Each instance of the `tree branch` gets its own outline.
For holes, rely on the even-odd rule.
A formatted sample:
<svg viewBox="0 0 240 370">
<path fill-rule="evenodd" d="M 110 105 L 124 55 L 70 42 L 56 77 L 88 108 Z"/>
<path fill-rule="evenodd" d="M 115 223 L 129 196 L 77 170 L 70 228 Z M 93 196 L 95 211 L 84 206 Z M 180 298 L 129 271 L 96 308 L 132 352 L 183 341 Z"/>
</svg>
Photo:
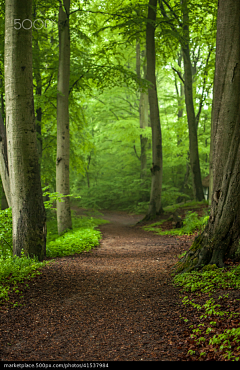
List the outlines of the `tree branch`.
<svg viewBox="0 0 240 370">
<path fill-rule="evenodd" d="M 209 61 L 213 48 L 213 46 L 212 46 L 209 51 L 206 61 L 205 66 L 205 74 L 203 82 L 202 92 L 201 99 L 199 104 L 199 108 L 198 112 L 196 116 L 196 128 L 198 128 L 198 124 L 200 119 L 200 116 L 204 101 L 205 101 L 204 95 L 206 84 L 206 72 Z M 211 83 L 210 88 L 212 85 Z"/>
<path fill-rule="evenodd" d="M 115 116 L 118 121 L 119 119 L 119 118 L 116 114 L 112 109 L 109 109 L 110 112 Z M 93 96 L 94 98 L 103 104 L 106 105 L 106 103 L 101 100 L 100 99 L 95 97 L 96 96 Z"/>
<path fill-rule="evenodd" d="M 184 85 L 185 83 L 185 82 L 181 75 L 182 74 L 178 71 L 173 67 L 172 66 L 173 71 L 175 71 L 176 72 L 183 83 Z"/>
<path fill-rule="evenodd" d="M 138 156 L 135 145 L 133 147 L 136 155 L 138 159 L 139 160 L 140 160 L 142 159 Z"/>
<path fill-rule="evenodd" d="M 45 94 L 48 89 L 50 87 L 53 76 L 53 72 L 50 77 L 50 79 L 47 84 L 47 86 L 44 92 Z"/>
<path fill-rule="evenodd" d="M 83 75 L 81 75 L 73 84 L 70 88 L 69 91 L 69 96 L 72 91 L 74 87 L 79 81 L 81 79 L 85 76 Z"/>
<path fill-rule="evenodd" d="M 176 14 L 173 10 L 171 6 L 164 0 L 162 0 L 164 3 L 169 9 L 175 18 L 178 22 L 180 26 L 184 25 L 182 23 Z"/>
</svg>

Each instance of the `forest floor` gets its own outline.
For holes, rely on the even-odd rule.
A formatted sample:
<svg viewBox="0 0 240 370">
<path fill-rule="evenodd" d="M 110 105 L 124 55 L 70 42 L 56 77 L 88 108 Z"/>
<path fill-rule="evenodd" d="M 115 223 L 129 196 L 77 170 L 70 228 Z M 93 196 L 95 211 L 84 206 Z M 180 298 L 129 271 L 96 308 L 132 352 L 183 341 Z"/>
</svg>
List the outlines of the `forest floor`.
<svg viewBox="0 0 240 370">
<path fill-rule="evenodd" d="M 1 361 L 153 361 L 186 361 L 195 359 L 187 354 L 191 342 L 189 325 L 194 323 L 196 314 L 191 307 L 183 305 L 179 294 L 181 289 L 172 285 L 171 268 L 178 260 L 177 256 L 189 248 L 195 236 L 162 236 L 144 231 L 137 223 L 144 215 L 129 215 L 123 212 L 102 211 L 109 224 L 101 225 L 102 238 L 100 246 L 82 254 L 56 259 L 41 269 L 42 273 L 28 282 L 29 288 L 22 286 L 18 289 L 23 292 L 21 299 L 16 293 L 11 293 L 9 304 L 2 305 L 0 311 L 0 355 Z M 21 306 L 11 307 L 12 302 L 18 302 Z M 75 208 L 78 214 L 84 214 L 83 210 Z M 188 323 L 183 321 L 180 317 L 188 317 Z"/>
</svg>

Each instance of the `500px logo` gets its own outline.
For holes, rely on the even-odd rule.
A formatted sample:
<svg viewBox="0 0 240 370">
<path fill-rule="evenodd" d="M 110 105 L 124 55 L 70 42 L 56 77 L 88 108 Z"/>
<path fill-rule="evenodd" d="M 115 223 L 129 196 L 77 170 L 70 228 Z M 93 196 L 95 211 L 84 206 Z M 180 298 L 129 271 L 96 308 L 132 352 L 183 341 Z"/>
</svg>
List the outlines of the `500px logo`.
<svg viewBox="0 0 240 370">
<path fill-rule="evenodd" d="M 33 23 L 30 19 L 25 19 L 21 22 L 20 23 L 20 19 L 14 19 L 14 27 L 17 31 L 18 30 L 22 28 L 26 30 L 28 30 L 32 28 L 32 27 L 38 30 L 42 29 L 45 25 L 45 28 L 47 28 L 47 22 L 55 22 L 47 19 L 44 23 L 44 21 L 40 19 L 36 19 Z"/>
</svg>

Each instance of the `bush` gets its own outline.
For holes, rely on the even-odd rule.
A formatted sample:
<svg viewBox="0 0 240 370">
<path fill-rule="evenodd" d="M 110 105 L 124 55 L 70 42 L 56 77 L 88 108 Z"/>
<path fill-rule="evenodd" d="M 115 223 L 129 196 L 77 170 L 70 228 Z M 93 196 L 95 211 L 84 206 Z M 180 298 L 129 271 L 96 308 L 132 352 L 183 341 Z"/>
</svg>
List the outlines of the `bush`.
<svg viewBox="0 0 240 370">
<path fill-rule="evenodd" d="M 28 278 L 29 279 L 39 273 L 37 270 L 51 261 L 38 262 L 37 259 L 26 257 L 23 252 L 21 258 L 16 256 L 12 257 L 12 213 L 10 208 L 0 212 L 0 300 L 4 299 L 7 300 L 9 292 L 14 289 L 17 292 L 16 284 Z M 53 214 L 49 221 L 47 221 L 47 230 L 48 230 L 46 251 L 47 257 L 52 258 L 71 255 L 85 251 L 88 251 L 95 246 L 99 245 L 99 241 L 101 237 L 101 233 L 94 228 L 103 223 L 108 223 L 108 221 L 96 218 L 84 216 L 82 217 L 73 217 L 73 230 L 67 230 L 63 235 L 59 236 L 57 232 L 57 225 L 56 214 Z"/>
<path fill-rule="evenodd" d="M 153 231 L 158 234 L 161 235 L 189 235 L 193 233 L 198 230 L 199 231 L 203 230 L 207 223 L 209 218 L 209 216 L 205 216 L 199 217 L 197 213 L 196 212 L 192 212 L 188 211 L 185 218 L 183 221 L 183 227 L 178 229 L 173 229 L 162 231 L 160 225 L 169 220 L 163 220 L 143 227 L 144 230 L 149 231 Z"/>
<path fill-rule="evenodd" d="M 10 208 L 0 211 L 0 257 L 12 255 L 12 213 L 11 208 Z"/>
</svg>

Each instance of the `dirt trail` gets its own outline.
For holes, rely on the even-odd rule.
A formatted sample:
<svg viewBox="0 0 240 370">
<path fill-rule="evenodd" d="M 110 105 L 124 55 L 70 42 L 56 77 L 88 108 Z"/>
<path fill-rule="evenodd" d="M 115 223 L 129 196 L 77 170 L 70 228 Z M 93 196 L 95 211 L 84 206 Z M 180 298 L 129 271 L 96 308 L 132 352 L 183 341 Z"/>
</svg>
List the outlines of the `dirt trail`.
<svg viewBox="0 0 240 370">
<path fill-rule="evenodd" d="M 104 217 L 112 222 L 99 226 L 103 236 L 100 246 L 89 252 L 63 258 L 57 258 L 55 262 L 43 268 L 43 273 L 29 282 L 30 289 L 25 289 L 22 300 L 16 299 L 24 306 L 12 308 L 6 306 L 0 311 L 1 327 L 1 336 L 0 340 L 2 361 L 106 361 L 132 360 L 139 361 L 143 360 L 148 361 L 181 360 L 187 350 L 184 338 L 188 334 L 186 325 L 179 317 L 183 309 L 179 295 L 179 289 L 171 285 L 170 267 L 178 260 L 175 256 L 183 250 L 175 237 L 159 236 L 144 232 L 141 228 L 132 226 L 143 216 L 130 216 L 122 212 L 105 212 Z"/>
</svg>

